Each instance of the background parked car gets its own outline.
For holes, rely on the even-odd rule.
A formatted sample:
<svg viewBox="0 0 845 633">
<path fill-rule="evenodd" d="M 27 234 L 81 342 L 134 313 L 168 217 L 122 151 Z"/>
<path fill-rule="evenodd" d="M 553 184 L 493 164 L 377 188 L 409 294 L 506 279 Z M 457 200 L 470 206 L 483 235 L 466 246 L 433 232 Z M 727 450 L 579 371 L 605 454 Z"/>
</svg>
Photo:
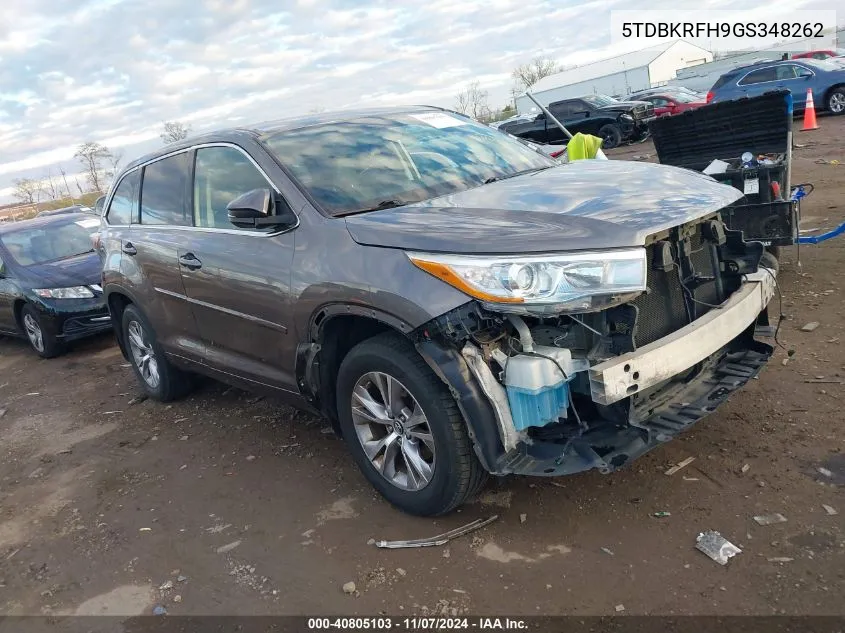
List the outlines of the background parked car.
<svg viewBox="0 0 845 633">
<path fill-rule="evenodd" d="M 111 322 L 101 290 L 101 262 L 92 248 L 91 235 L 100 222 L 86 214 L 62 214 L 54 216 L 22 221 L 0 227 L 0 333 L 26 338 L 37 353 L 44 358 L 60 355 L 66 342 L 111 329 Z"/>
<path fill-rule="evenodd" d="M 74 205 L 72 206 L 55 209 L 45 210 L 38 213 L 37 216 L 38 217 L 83 213 L 88 214 L 94 214 L 94 210 L 89 207 L 81 205 Z"/>
<path fill-rule="evenodd" d="M 634 142 L 648 138 L 648 121 L 654 117 L 654 108 L 652 104 L 642 101 L 619 101 L 604 95 L 588 95 L 583 97 L 559 101 L 549 104 L 548 109 L 572 134 L 580 132 L 597 136 L 603 139 L 603 149 L 611 149 L 625 142 Z M 559 143 L 564 144 L 568 141 L 560 129 L 541 113 L 532 118 L 503 123 L 499 129 L 515 136 L 528 139 L 540 143 Z"/>
<path fill-rule="evenodd" d="M 840 57 L 845 56 L 845 49 L 841 48 L 834 49 L 827 49 L 810 51 L 802 53 L 793 54 L 791 59 L 807 59 L 807 58 L 824 60 L 833 57 Z"/>
<path fill-rule="evenodd" d="M 704 101 L 706 98 L 706 94 L 698 91 L 691 90 L 682 86 L 676 86 L 666 86 L 651 88 L 633 92 L 629 95 L 629 99 L 640 100 L 647 95 L 669 93 L 674 94 L 676 93 L 688 96 L 698 100 Z"/>
<path fill-rule="evenodd" d="M 787 89 L 792 93 L 794 110 L 800 112 L 805 108 L 807 88 L 812 89 L 815 108 L 819 110 L 826 110 L 836 114 L 845 114 L 845 67 L 827 60 L 802 59 L 773 62 L 766 62 L 734 69 L 722 75 L 707 94 L 707 102 L 730 100 L 746 97 L 757 96 L 773 90 Z"/>
<path fill-rule="evenodd" d="M 682 92 L 665 91 L 652 93 L 638 97 L 643 101 L 651 103 L 654 107 L 654 114 L 657 116 L 664 116 L 677 114 L 681 112 L 697 108 L 706 105 L 706 98 L 692 95 Z"/>
</svg>

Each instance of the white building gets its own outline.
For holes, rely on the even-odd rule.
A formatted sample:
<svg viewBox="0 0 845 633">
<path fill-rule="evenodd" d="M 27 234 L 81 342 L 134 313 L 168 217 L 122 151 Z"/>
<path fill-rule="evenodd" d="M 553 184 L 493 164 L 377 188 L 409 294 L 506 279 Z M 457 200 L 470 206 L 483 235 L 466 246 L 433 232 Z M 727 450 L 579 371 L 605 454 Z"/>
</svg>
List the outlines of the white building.
<svg viewBox="0 0 845 633">
<path fill-rule="evenodd" d="M 677 70 L 712 61 L 713 56 L 710 51 L 682 40 L 678 40 L 569 69 L 542 79 L 530 88 L 533 95 L 544 105 L 563 99 L 590 94 L 626 95 L 634 91 L 662 85 L 675 77 Z M 528 97 L 521 96 L 517 98 L 517 108 L 520 113 L 527 112 L 536 107 Z"/>
</svg>

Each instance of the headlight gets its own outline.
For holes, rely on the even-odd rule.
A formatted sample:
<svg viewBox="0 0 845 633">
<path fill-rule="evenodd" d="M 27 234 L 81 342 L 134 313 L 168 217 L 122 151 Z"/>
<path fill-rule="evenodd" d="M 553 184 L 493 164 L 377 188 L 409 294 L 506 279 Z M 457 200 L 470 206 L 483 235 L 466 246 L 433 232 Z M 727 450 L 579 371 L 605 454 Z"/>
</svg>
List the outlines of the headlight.
<svg viewBox="0 0 845 633">
<path fill-rule="evenodd" d="M 584 312 L 602 309 L 614 304 L 627 302 L 646 289 L 646 250 L 641 248 L 627 250 L 523 257 L 472 256 L 408 253 L 410 260 L 417 266 L 467 294 L 488 304 L 495 304 L 498 311 L 513 312 Z"/>
<path fill-rule="evenodd" d="M 633 121 L 634 119 L 632 115 L 628 114 L 621 114 L 619 118 L 622 120 L 629 121 Z"/>
<path fill-rule="evenodd" d="M 93 298 L 95 295 L 89 287 L 85 286 L 77 286 L 75 287 L 39 289 L 34 289 L 35 293 L 42 298 L 65 299 L 70 299 Z"/>
</svg>

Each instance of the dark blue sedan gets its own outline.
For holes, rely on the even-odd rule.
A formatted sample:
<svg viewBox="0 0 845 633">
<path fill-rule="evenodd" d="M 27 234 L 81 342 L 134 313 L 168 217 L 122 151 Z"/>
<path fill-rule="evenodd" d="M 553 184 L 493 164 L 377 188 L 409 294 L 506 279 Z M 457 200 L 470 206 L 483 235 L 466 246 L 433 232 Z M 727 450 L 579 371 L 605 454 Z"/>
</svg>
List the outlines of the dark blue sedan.
<svg viewBox="0 0 845 633">
<path fill-rule="evenodd" d="M 734 69 L 722 75 L 707 94 L 707 103 L 757 96 L 773 90 L 789 89 L 792 94 L 794 110 L 799 112 L 805 108 L 807 89 L 811 89 L 816 110 L 827 110 L 834 114 L 845 114 L 845 66 L 827 60 L 805 59 L 791 60 L 762 62 Z"/>
<path fill-rule="evenodd" d="M 111 322 L 101 289 L 101 261 L 93 249 L 92 236 L 99 228 L 99 220 L 88 214 L 65 214 L 0 225 L 0 333 L 27 339 L 36 353 L 47 359 L 63 353 L 67 342 L 111 329 Z"/>
</svg>

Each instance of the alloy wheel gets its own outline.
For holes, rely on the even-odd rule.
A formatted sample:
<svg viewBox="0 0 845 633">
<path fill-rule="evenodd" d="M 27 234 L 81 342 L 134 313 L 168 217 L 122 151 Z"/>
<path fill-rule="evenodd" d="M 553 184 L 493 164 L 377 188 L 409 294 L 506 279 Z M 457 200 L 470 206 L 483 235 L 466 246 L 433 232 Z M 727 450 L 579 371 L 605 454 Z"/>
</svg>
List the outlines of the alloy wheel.
<svg viewBox="0 0 845 633">
<path fill-rule="evenodd" d="M 380 372 L 369 372 L 360 377 L 354 386 L 351 399 L 352 417 L 357 437 L 367 457 L 378 472 L 393 485 L 403 490 L 416 491 L 423 489 L 432 479 L 435 467 L 435 450 L 434 439 L 427 417 L 415 398 L 401 382 L 388 374 Z"/>
<path fill-rule="evenodd" d="M 830 96 L 829 107 L 833 113 L 838 114 L 845 112 L 845 93 L 837 92 Z"/>
<path fill-rule="evenodd" d="M 133 320 L 129 322 L 127 329 L 129 347 L 135 364 L 143 380 L 150 388 L 155 389 L 158 387 L 160 380 L 158 364 L 154 351 L 147 337 L 143 327 L 138 321 Z"/>
<path fill-rule="evenodd" d="M 23 320 L 24 326 L 28 339 L 36 350 L 42 353 L 45 351 L 43 335 L 41 328 L 36 319 L 31 314 L 25 314 Z"/>
</svg>

